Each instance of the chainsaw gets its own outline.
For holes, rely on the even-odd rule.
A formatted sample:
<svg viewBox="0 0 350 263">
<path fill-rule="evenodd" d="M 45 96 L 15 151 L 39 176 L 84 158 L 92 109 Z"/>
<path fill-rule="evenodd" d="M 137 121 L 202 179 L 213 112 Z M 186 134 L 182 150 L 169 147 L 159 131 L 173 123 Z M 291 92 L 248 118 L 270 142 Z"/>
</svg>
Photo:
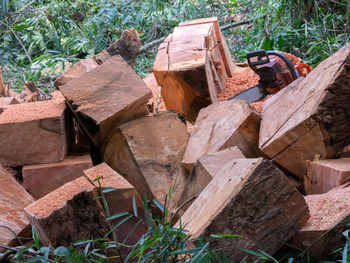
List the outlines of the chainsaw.
<svg viewBox="0 0 350 263">
<path fill-rule="evenodd" d="M 268 95 L 276 93 L 301 76 L 304 76 L 311 71 L 311 67 L 307 64 L 303 63 L 297 58 L 295 56 L 277 51 L 271 51 L 260 50 L 247 53 L 247 61 L 250 68 L 260 77 L 259 84 L 237 94 L 229 99 L 241 99 L 249 103 L 255 102 L 263 99 Z"/>
</svg>

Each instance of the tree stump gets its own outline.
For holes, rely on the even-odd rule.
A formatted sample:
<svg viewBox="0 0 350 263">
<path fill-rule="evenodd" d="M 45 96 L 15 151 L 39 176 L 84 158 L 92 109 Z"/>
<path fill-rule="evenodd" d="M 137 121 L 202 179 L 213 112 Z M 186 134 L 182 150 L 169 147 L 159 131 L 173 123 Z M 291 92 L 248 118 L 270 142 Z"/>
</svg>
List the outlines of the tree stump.
<svg viewBox="0 0 350 263">
<path fill-rule="evenodd" d="M 245 102 L 240 100 L 229 100 L 210 105 L 206 108 L 201 110 L 198 116 L 195 124 L 192 130 L 190 138 L 186 148 L 182 163 L 185 168 L 190 172 L 199 158 L 205 155 L 214 153 L 221 150 L 234 146 L 238 147 L 246 157 L 258 157 L 258 142 L 260 119 L 259 115 Z"/>
</svg>

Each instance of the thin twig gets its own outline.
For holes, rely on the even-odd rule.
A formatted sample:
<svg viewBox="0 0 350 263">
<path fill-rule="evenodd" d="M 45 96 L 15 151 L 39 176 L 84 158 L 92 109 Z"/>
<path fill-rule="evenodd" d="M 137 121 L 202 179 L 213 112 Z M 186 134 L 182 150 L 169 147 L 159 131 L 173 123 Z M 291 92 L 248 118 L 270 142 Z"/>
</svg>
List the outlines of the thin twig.
<svg viewBox="0 0 350 263">
<path fill-rule="evenodd" d="M 13 13 L 14 14 L 15 14 L 19 13 L 23 11 L 35 2 L 37 0 L 33 0 L 27 4 L 19 10 Z"/>
<path fill-rule="evenodd" d="M 140 52 L 140 53 L 144 52 L 154 46 L 163 42 L 166 38 L 167 37 L 163 37 L 159 39 L 158 39 L 146 44 L 145 45 L 141 47 Z"/>
<path fill-rule="evenodd" d="M 12 33 L 20 44 L 26 55 L 31 64 L 32 64 L 32 60 L 30 56 L 29 55 L 29 54 L 24 45 L 20 39 L 14 31 L 8 24 L 1 21 L 0 22 L 0 23 L 6 26 Z"/>
<path fill-rule="evenodd" d="M 4 244 L 0 244 L 0 248 L 6 249 L 7 250 L 11 250 L 17 252 L 21 249 L 25 247 L 23 246 L 14 247 L 3 245 Z"/>
<path fill-rule="evenodd" d="M 337 227 L 345 220 L 348 218 L 344 218 L 344 219 L 340 221 L 335 225 L 333 227 L 326 231 L 321 235 L 309 246 L 298 255 L 298 257 L 302 257 L 303 256 L 313 247 L 324 237 L 329 233 L 331 232 Z"/>
<path fill-rule="evenodd" d="M 16 237 L 14 238 L 18 238 L 17 239 L 22 246 L 23 244 L 23 243 L 19 237 L 15 232 L 16 231 L 13 231 L 10 227 L 2 225 L 0 225 L 0 228 L 5 228 L 6 229 L 10 232 Z"/>
<path fill-rule="evenodd" d="M 199 196 L 195 195 L 193 196 L 189 199 L 179 206 L 173 215 L 170 219 L 169 222 L 171 222 L 173 218 L 175 218 L 181 209 L 186 205 L 193 200 Z"/>
</svg>

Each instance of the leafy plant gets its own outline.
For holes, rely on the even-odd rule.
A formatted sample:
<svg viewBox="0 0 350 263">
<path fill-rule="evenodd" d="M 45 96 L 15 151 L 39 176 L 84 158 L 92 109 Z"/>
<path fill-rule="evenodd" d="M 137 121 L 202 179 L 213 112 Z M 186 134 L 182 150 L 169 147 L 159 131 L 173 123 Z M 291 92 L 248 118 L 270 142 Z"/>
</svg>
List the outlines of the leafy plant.
<svg viewBox="0 0 350 263">
<path fill-rule="evenodd" d="M 37 262 L 64 262 L 68 263 L 91 262 L 103 262 L 108 259 L 116 258 L 123 262 L 194 262 L 228 262 L 224 254 L 221 250 L 217 251 L 212 251 L 209 246 L 209 242 L 205 244 L 201 238 L 196 239 L 192 239 L 180 223 L 179 228 L 172 227 L 172 221 L 174 216 L 169 217 L 169 213 L 167 207 L 154 199 L 153 202 L 157 208 L 161 215 L 154 215 L 150 209 L 148 200 L 144 199 L 144 215 L 139 215 L 134 196 L 133 201 L 133 213 L 123 212 L 113 215 L 110 214 L 109 205 L 106 200 L 105 194 L 117 189 L 112 188 L 102 189 L 99 178 L 97 178 L 100 195 L 98 198 L 102 203 L 106 213 L 108 221 L 112 223 L 118 218 L 119 222 L 111 226 L 110 230 L 103 238 L 87 240 L 82 240 L 74 243 L 67 247 L 61 246 L 53 250 L 51 247 L 41 247 L 36 231 L 32 227 L 33 239 L 34 243 L 19 250 L 16 254 L 14 259 L 24 263 Z M 131 218 L 137 218 L 138 220 L 123 241 L 119 242 L 115 231 Z M 146 224 L 148 231 L 133 245 L 126 245 L 125 243 L 129 236 L 137 227 L 141 223 Z M 228 234 L 212 235 L 216 238 L 241 238 L 240 236 Z M 122 256 L 122 248 L 130 250 L 125 257 Z M 171 198 L 172 188 L 169 191 L 169 199 Z M 189 244 L 192 244 L 192 248 L 188 248 Z"/>
</svg>

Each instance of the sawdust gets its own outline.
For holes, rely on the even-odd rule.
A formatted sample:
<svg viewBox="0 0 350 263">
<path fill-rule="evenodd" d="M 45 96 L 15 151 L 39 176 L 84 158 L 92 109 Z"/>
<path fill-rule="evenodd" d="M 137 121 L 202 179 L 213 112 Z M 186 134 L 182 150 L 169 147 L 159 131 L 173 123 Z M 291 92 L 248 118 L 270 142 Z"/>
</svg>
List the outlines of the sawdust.
<svg viewBox="0 0 350 263">
<path fill-rule="evenodd" d="M 218 93 L 218 99 L 219 101 L 223 101 L 228 99 L 241 92 L 253 86 L 257 85 L 259 80 L 259 76 L 258 75 L 254 73 L 254 71 L 249 68 L 244 68 L 246 69 L 241 72 L 234 73 L 234 74 L 232 78 L 228 78 L 225 82 L 224 89 Z"/>
<path fill-rule="evenodd" d="M 263 102 L 267 100 L 268 99 L 274 95 L 268 95 L 268 96 L 263 99 L 263 100 L 251 103 L 250 102 L 250 106 L 254 108 L 254 109 L 260 113 L 262 112 L 262 106 Z"/>
<path fill-rule="evenodd" d="M 7 123 L 24 122 L 49 118 L 56 118 L 61 116 L 66 108 L 64 100 L 58 99 L 56 100 L 52 100 L 35 102 L 31 102 L 4 106 L 5 109 L 0 116 L 0 124 Z"/>
<path fill-rule="evenodd" d="M 305 199 L 309 207 L 310 213 L 310 218 L 304 228 L 310 230 L 327 230 L 332 227 L 341 220 L 345 217 L 349 215 L 350 204 L 349 200 L 350 192 L 350 187 L 343 186 L 333 189 L 325 194 L 311 195 L 305 196 Z"/>
<path fill-rule="evenodd" d="M 233 77 L 232 78 L 228 78 L 225 82 L 224 89 L 218 93 L 218 99 L 219 101 L 223 101 L 228 99 L 234 96 L 239 93 L 244 91 L 258 84 L 259 80 L 259 76 L 251 69 L 250 68 L 246 68 L 240 72 L 234 73 Z M 271 96 L 269 96 L 258 102 L 254 102 L 250 104 L 254 109 L 260 113 L 262 112 L 262 103 Z"/>
</svg>

